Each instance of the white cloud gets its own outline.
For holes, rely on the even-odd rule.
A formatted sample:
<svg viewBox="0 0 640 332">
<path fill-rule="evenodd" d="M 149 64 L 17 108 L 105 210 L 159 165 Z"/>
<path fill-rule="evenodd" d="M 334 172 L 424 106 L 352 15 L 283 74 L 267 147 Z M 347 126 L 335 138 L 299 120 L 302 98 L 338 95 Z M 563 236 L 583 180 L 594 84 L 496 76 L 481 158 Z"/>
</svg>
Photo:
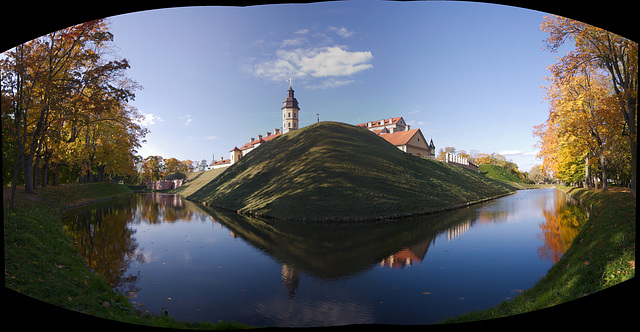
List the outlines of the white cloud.
<svg viewBox="0 0 640 332">
<path fill-rule="evenodd" d="M 536 156 L 537 154 L 537 152 L 533 151 L 528 152 L 524 152 L 519 150 L 507 150 L 499 152 L 500 155 L 507 156 Z"/>
<path fill-rule="evenodd" d="M 319 89 L 332 88 L 347 85 L 352 83 L 356 81 L 355 80 L 351 80 L 331 79 L 326 79 L 328 80 L 324 80 L 318 84 L 315 84 L 307 85 L 306 88 L 311 89 Z"/>
<path fill-rule="evenodd" d="M 319 78 L 326 77 L 333 77 L 348 76 L 373 67 L 374 66 L 369 63 L 373 57 L 370 51 L 360 52 L 350 52 L 341 47 L 335 46 L 311 49 L 298 49 L 290 51 L 284 50 L 277 50 L 276 55 L 277 59 L 260 63 L 255 67 L 254 74 L 260 77 L 277 81 L 288 79 L 289 77 L 304 78 L 315 77 Z"/>
<path fill-rule="evenodd" d="M 329 29 L 330 31 L 334 31 L 340 36 L 344 38 L 347 38 L 353 35 L 355 33 L 352 31 L 350 31 L 344 27 L 336 28 L 338 27 L 329 27 Z"/>
<path fill-rule="evenodd" d="M 303 38 L 294 38 L 292 39 L 286 39 L 281 43 L 281 47 L 298 46 L 299 46 L 305 43 L 306 40 Z"/>
<path fill-rule="evenodd" d="M 141 126 L 147 127 L 156 123 L 157 122 L 163 122 L 164 120 L 159 116 L 152 114 L 141 114 L 142 118 L 137 121 Z"/>
<path fill-rule="evenodd" d="M 309 29 L 303 29 L 296 31 L 295 34 L 307 34 L 309 31 Z"/>
<path fill-rule="evenodd" d="M 499 152 L 499 154 L 504 156 L 517 155 L 522 155 L 523 153 L 522 151 L 518 150 L 507 150 Z"/>
<path fill-rule="evenodd" d="M 204 138 L 208 140 L 216 140 L 219 138 L 216 136 L 205 136 Z"/>
<path fill-rule="evenodd" d="M 185 121 L 184 125 L 188 127 L 192 120 L 192 119 L 190 115 L 184 115 L 186 116 L 177 117 L 180 119 Z"/>
</svg>

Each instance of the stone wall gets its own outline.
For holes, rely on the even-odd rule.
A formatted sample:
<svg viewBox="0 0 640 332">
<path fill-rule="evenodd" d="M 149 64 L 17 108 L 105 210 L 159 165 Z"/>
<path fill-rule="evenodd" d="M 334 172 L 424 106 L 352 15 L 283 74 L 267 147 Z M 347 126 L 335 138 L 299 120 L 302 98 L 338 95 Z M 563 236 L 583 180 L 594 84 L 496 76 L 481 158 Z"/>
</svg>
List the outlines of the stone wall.
<svg viewBox="0 0 640 332">
<path fill-rule="evenodd" d="M 454 165 L 458 166 L 478 172 L 479 171 L 479 167 L 471 162 L 468 161 L 468 159 L 463 157 L 454 155 L 447 153 L 445 153 L 445 162 Z"/>
</svg>

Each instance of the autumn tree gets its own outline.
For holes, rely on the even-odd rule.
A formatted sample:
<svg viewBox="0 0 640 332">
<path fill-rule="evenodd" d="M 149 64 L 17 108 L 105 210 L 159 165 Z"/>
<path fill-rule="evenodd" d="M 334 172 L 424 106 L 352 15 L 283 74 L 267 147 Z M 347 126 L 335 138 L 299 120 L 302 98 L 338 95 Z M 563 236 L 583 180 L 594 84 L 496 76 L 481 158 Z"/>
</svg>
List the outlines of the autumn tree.
<svg viewBox="0 0 640 332">
<path fill-rule="evenodd" d="M 12 194 L 20 177 L 24 181 L 26 192 L 34 191 L 40 181 L 39 174 L 43 174 L 42 183 L 46 185 L 50 167 L 53 171 L 53 184 L 57 184 L 57 173 L 63 164 L 80 169 L 80 179 L 84 178 L 83 173 L 90 177 L 92 169 L 101 172 L 131 172 L 133 151 L 147 131 L 136 124 L 137 111 L 126 104 L 134 97 L 135 83 L 124 76 L 124 71 L 130 67 L 125 59 L 108 59 L 112 37 L 104 20 L 95 20 L 54 32 L 18 46 L 4 53 L 0 63 L 2 90 L 3 141 L 8 140 L 12 155 L 7 154 L 3 149 L 3 163 L 10 158 L 13 164 Z"/>
<path fill-rule="evenodd" d="M 545 40 L 545 48 L 554 53 L 569 40 L 573 41 L 575 48 L 550 67 L 553 76 L 561 80 L 584 73 L 585 70 L 600 69 L 606 74 L 611 86 L 613 99 L 617 105 L 617 109 L 624 121 L 621 135 L 627 136 L 631 158 L 630 165 L 631 173 L 630 186 L 632 195 L 636 196 L 637 132 L 637 102 L 638 44 L 622 37 L 596 27 L 566 18 L 555 16 L 546 17 L 541 25 L 542 30 L 549 33 L 549 37 Z"/>
<path fill-rule="evenodd" d="M 535 184 L 551 182 L 551 178 L 545 173 L 543 168 L 542 165 L 534 165 L 530 170 L 527 177 L 529 180 Z"/>
<path fill-rule="evenodd" d="M 162 179 L 165 175 L 166 170 L 164 158 L 161 156 L 150 156 L 144 159 L 144 164 L 143 168 L 144 172 L 144 177 L 146 181 L 156 181 Z"/>
</svg>

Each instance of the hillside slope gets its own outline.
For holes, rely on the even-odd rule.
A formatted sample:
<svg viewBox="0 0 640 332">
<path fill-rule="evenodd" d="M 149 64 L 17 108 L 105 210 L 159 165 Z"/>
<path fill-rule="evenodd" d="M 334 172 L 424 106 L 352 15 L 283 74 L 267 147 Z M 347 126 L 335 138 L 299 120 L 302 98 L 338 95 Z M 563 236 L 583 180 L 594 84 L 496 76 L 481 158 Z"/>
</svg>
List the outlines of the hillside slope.
<svg viewBox="0 0 640 332">
<path fill-rule="evenodd" d="M 227 169 L 225 168 L 219 168 L 210 170 L 195 172 L 190 172 L 186 173 L 187 177 L 185 183 L 181 186 L 171 191 L 173 193 L 179 194 L 184 197 L 186 197 L 192 194 L 206 184 L 210 182 L 221 173 Z"/>
<path fill-rule="evenodd" d="M 484 164 L 479 166 L 479 172 L 489 178 L 497 180 L 507 181 L 521 183 L 525 183 L 521 179 L 503 167 L 495 165 Z"/>
<path fill-rule="evenodd" d="M 283 135 L 260 146 L 187 198 L 191 200 L 239 212 L 293 220 L 367 220 L 379 217 L 395 217 L 405 215 L 441 211 L 513 192 L 514 188 L 487 178 L 478 173 L 432 160 L 415 157 L 404 153 L 381 138 L 365 129 L 343 123 L 331 122 L 321 122 Z"/>
</svg>

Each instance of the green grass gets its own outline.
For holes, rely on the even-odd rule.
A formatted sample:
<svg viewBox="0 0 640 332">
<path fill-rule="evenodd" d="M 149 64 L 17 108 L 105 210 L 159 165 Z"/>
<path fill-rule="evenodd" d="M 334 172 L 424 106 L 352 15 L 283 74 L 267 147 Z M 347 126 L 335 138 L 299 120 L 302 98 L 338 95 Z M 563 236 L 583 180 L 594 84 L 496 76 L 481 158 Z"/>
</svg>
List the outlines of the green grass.
<svg viewBox="0 0 640 332">
<path fill-rule="evenodd" d="M 477 311 L 458 317 L 448 319 L 443 323 L 454 323 L 502 318 L 553 307 L 567 303 L 571 309 L 571 301 L 588 300 L 590 296 L 596 299 L 577 308 L 596 314 L 588 318 L 589 321 L 610 320 L 615 323 L 620 318 L 632 319 L 624 316 L 628 311 L 628 304 L 621 302 L 626 296 L 619 297 L 619 290 L 611 301 L 606 290 L 613 286 L 625 286 L 635 275 L 636 199 L 629 194 L 628 190 L 624 191 L 619 188 L 613 188 L 607 191 L 566 187 L 557 187 L 579 199 L 590 208 L 589 218 L 565 254 L 535 286 L 512 299 L 487 310 Z M 586 318 L 590 315 L 582 311 L 581 316 Z M 620 317 L 607 317 L 607 314 L 620 315 Z"/>
<path fill-rule="evenodd" d="M 506 169 L 500 166 L 483 164 L 484 165 L 479 165 L 479 172 L 489 178 L 497 180 L 513 182 L 518 183 L 523 183 L 523 181 Z"/>
<path fill-rule="evenodd" d="M 453 208 L 514 192 L 515 188 L 503 182 L 495 181 L 475 172 L 436 161 L 412 156 L 401 151 L 378 136 L 365 129 L 343 123 L 331 122 L 321 122 L 283 135 L 260 146 L 195 192 L 186 197 L 191 200 L 243 213 L 295 220 L 367 220 L 381 217 L 390 218 L 413 214 L 431 213 Z"/>
<path fill-rule="evenodd" d="M 185 183 L 181 186 L 173 190 L 172 192 L 180 195 L 186 197 L 192 194 L 206 184 L 210 182 L 228 168 L 218 168 L 210 170 L 195 172 L 190 172 L 186 174 L 187 176 Z"/>
<path fill-rule="evenodd" d="M 91 317 L 105 318 L 112 322 L 121 322 L 153 326 L 177 328 L 222 329 L 247 327 L 245 325 L 226 323 L 219 324 L 179 322 L 162 315 L 148 315 L 137 312 L 123 295 L 115 293 L 102 276 L 97 275 L 88 268 L 70 240 L 63 231 L 59 213 L 64 207 L 93 202 L 133 192 L 125 186 L 111 183 L 93 183 L 89 184 L 72 184 L 53 187 L 40 188 L 34 193 L 18 192 L 14 207 L 10 208 L 5 199 L 3 215 L 4 221 L 5 287 L 15 296 L 3 297 L 10 313 L 15 313 L 22 317 L 26 314 L 36 323 L 64 326 Z M 63 323 L 45 320 L 51 316 L 59 320 L 58 314 L 74 317 L 73 321 L 68 321 Z"/>
</svg>

